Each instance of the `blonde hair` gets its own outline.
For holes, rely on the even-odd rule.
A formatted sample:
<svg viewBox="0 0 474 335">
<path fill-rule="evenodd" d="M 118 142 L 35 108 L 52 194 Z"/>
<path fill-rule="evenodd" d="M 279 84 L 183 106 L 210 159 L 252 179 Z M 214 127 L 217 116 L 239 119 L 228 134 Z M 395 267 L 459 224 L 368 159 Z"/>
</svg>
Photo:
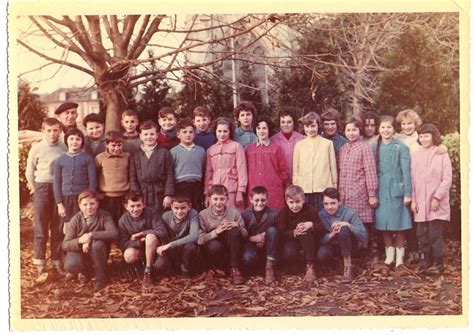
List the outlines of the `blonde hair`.
<svg viewBox="0 0 474 335">
<path fill-rule="evenodd" d="M 304 191 L 300 186 L 294 185 L 289 185 L 285 191 L 285 201 L 289 199 L 289 198 L 293 199 L 297 196 L 303 196 L 304 198 Z"/>
<path fill-rule="evenodd" d="M 398 113 L 397 117 L 396 118 L 396 122 L 399 126 L 403 120 L 407 119 L 411 119 L 415 124 L 415 128 L 417 129 L 421 126 L 422 122 L 421 118 L 420 117 L 417 112 L 411 109 L 407 109 Z"/>
<path fill-rule="evenodd" d="M 321 122 L 320 117 L 316 112 L 310 112 L 306 114 L 298 120 L 300 124 L 300 125 L 307 126 L 311 125 L 315 121 L 318 125 L 319 128 Z"/>
</svg>

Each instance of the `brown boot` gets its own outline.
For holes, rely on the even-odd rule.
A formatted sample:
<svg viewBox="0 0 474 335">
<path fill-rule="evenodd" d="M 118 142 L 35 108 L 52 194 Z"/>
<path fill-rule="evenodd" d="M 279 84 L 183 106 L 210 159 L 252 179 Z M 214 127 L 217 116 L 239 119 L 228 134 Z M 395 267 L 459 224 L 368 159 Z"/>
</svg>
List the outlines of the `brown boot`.
<svg viewBox="0 0 474 335">
<path fill-rule="evenodd" d="M 265 284 L 268 285 L 269 285 L 275 282 L 276 280 L 273 267 L 271 266 L 267 266 L 265 272 Z"/>
<path fill-rule="evenodd" d="M 344 266 L 344 272 L 341 281 L 343 283 L 351 283 L 353 279 L 353 271 L 352 266 Z"/>
<path fill-rule="evenodd" d="M 312 282 L 312 281 L 316 280 L 316 275 L 312 264 L 307 264 L 306 268 L 306 272 L 304 278 L 304 280 L 308 282 Z"/>
<path fill-rule="evenodd" d="M 234 285 L 240 285 L 244 283 L 244 279 L 241 273 L 237 267 L 233 267 L 235 268 L 231 268 L 231 277 Z"/>
</svg>

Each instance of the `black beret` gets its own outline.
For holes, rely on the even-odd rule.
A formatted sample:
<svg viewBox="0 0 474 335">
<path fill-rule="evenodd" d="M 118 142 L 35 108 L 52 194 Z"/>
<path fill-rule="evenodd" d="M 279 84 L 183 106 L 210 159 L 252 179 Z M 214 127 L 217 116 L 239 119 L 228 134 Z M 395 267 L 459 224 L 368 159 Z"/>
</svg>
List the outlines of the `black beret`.
<svg viewBox="0 0 474 335">
<path fill-rule="evenodd" d="M 70 102 L 66 102 L 62 104 L 55 110 L 55 114 L 59 114 L 69 109 L 76 108 L 78 107 L 78 104 L 76 103 Z"/>
</svg>

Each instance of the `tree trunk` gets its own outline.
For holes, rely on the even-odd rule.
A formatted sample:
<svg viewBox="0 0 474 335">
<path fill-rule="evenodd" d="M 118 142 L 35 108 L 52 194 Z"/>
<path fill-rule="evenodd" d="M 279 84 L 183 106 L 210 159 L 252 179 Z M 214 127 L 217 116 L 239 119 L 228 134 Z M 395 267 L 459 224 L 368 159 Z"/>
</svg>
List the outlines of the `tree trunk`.
<svg viewBox="0 0 474 335">
<path fill-rule="evenodd" d="M 107 87 L 99 90 L 103 98 L 106 109 L 105 122 L 105 131 L 114 130 L 119 130 L 120 128 L 121 113 L 124 111 L 127 105 L 125 89 L 120 89 L 116 87 Z"/>
</svg>

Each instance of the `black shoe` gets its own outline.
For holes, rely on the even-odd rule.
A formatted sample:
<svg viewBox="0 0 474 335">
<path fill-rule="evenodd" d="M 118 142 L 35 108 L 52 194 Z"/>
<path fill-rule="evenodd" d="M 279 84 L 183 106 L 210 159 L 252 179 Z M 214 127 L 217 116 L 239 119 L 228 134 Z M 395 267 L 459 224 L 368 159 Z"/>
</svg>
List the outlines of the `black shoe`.
<svg viewBox="0 0 474 335">
<path fill-rule="evenodd" d="M 421 273 L 425 273 L 433 264 L 433 262 L 429 260 L 425 259 L 423 259 L 418 265 L 418 271 Z"/>
<path fill-rule="evenodd" d="M 182 276 L 187 277 L 185 278 L 190 278 L 191 276 L 191 274 L 188 268 L 183 264 L 182 263 L 180 268 Z"/>
<path fill-rule="evenodd" d="M 444 266 L 443 262 L 436 262 L 434 263 L 434 267 L 435 267 L 437 271 L 440 275 L 444 273 Z"/>
<path fill-rule="evenodd" d="M 98 282 L 97 280 L 94 286 L 94 292 L 97 292 L 101 290 L 106 287 L 106 282 L 102 280 L 99 280 Z"/>
</svg>

